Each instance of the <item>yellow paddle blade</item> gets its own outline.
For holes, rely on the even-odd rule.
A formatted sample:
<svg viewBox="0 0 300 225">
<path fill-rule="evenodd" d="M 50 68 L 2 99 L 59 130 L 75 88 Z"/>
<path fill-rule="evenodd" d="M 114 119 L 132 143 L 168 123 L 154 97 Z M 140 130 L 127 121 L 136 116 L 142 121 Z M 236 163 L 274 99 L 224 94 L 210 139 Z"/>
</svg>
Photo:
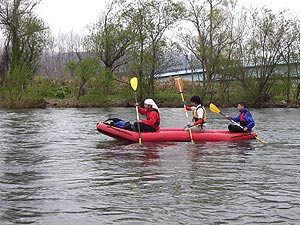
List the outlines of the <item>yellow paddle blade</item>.
<svg viewBox="0 0 300 225">
<path fill-rule="evenodd" d="M 182 78 L 175 78 L 175 85 L 178 91 L 181 93 L 183 92 L 183 83 L 181 79 Z"/>
<path fill-rule="evenodd" d="M 138 83 L 138 81 L 137 77 L 134 77 L 130 79 L 130 84 L 134 92 L 135 91 L 137 90 Z"/>
<path fill-rule="evenodd" d="M 257 140 L 262 143 L 268 143 L 266 142 L 265 142 L 256 136 L 255 135 L 256 140 Z"/>
<path fill-rule="evenodd" d="M 217 106 L 216 106 L 212 103 L 210 103 L 209 108 L 212 112 L 220 114 L 220 111 Z"/>
</svg>

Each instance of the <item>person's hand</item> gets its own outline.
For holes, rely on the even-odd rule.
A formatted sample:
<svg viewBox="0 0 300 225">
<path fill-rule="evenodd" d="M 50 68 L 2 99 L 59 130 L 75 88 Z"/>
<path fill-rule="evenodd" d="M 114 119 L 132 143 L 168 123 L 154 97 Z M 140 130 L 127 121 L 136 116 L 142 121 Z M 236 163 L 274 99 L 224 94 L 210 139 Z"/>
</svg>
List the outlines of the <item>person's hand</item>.
<svg viewBox="0 0 300 225">
<path fill-rule="evenodd" d="M 182 105 L 186 105 L 186 102 L 184 101 L 182 101 Z"/>
<path fill-rule="evenodd" d="M 139 106 L 139 103 L 135 103 L 135 106 Z"/>
<path fill-rule="evenodd" d="M 248 128 L 246 127 L 243 128 L 244 131 L 248 131 Z"/>
<path fill-rule="evenodd" d="M 136 120 L 136 122 L 141 123 L 143 121 L 141 120 Z"/>
<path fill-rule="evenodd" d="M 186 125 L 188 126 L 186 127 L 190 128 L 194 126 L 194 124 L 192 123 L 190 123 Z"/>
<path fill-rule="evenodd" d="M 228 115 L 224 116 L 228 119 L 229 119 L 229 116 Z"/>
</svg>

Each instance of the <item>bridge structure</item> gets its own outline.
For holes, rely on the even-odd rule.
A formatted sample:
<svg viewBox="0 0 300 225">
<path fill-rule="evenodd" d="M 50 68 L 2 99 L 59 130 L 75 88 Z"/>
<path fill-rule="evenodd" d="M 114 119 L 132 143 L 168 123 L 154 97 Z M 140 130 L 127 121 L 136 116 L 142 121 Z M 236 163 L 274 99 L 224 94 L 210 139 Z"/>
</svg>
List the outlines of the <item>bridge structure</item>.
<svg viewBox="0 0 300 225">
<path fill-rule="evenodd" d="M 168 72 L 163 73 L 159 74 L 156 76 L 159 81 L 167 81 L 175 77 L 180 77 L 183 79 L 191 81 L 203 81 L 203 69 L 198 69 L 192 70 L 188 69 L 190 70 L 183 70 Z"/>
</svg>

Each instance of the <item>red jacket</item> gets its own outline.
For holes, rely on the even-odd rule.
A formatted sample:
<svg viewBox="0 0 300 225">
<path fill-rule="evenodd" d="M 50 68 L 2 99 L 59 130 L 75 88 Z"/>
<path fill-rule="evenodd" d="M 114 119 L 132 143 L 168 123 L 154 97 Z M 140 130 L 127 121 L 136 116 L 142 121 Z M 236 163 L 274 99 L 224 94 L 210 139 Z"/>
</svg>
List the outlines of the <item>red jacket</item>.
<svg viewBox="0 0 300 225">
<path fill-rule="evenodd" d="M 156 109 L 152 108 L 151 108 L 147 110 L 138 106 L 138 112 L 142 115 L 146 115 L 147 120 L 142 120 L 142 123 L 146 125 L 150 126 L 158 130 L 160 129 L 160 117 L 159 113 Z"/>
</svg>

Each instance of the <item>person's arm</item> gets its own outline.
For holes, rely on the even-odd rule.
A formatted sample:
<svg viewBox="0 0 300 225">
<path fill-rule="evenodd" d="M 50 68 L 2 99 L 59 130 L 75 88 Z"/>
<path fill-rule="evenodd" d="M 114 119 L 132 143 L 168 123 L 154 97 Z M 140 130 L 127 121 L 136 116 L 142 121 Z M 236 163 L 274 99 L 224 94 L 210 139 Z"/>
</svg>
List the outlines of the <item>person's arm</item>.
<svg viewBox="0 0 300 225">
<path fill-rule="evenodd" d="M 185 105 L 185 107 L 187 111 L 191 111 L 192 109 L 192 107 Z"/>
<path fill-rule="evenodd" d="M 251 131 L 255 124 L 255 122 L 251 114 L 252 113 L 247 112 L 244 117 L 245 117 L 245 119 L 248 123 L 247 127 L 246 125 L 247 129 L 247 130 Z"/>
<path fill-rule="evenodd" d="M 184 100 L 182 103 L 185 108 L 187 111 L 191 111 L 192 109 L 192 107 L 188 106 Z"/>
<path fill-rule="evenodd" d="M 231 116 L 228 117 L 229 119 L 234 121 L 235 122 L 240 122 L 240 112 L 238 115 L 234 117 L 229 117 Z"/>
<path fill-rule="evenodd" d="M 152 111 L 148 113 L 148 119 L 146 120 L 142 120 L 142 123 L 146 125 L 153 126 L 154 126 L 158 118 L 158 113 L 156 111 Z"/>
<path fill-rule="evenodd" d="M 146 115 L 147 111 L 147 110 L 143 108 L 138 105 L 138 112 L 142 115 Z"/>
<path fill-rule="evenodd" d="M 200 125 L 201 124 L 203 120 L 200 118 L 195 122 L 194 121 L 194 126 Z"/>
</svg>

